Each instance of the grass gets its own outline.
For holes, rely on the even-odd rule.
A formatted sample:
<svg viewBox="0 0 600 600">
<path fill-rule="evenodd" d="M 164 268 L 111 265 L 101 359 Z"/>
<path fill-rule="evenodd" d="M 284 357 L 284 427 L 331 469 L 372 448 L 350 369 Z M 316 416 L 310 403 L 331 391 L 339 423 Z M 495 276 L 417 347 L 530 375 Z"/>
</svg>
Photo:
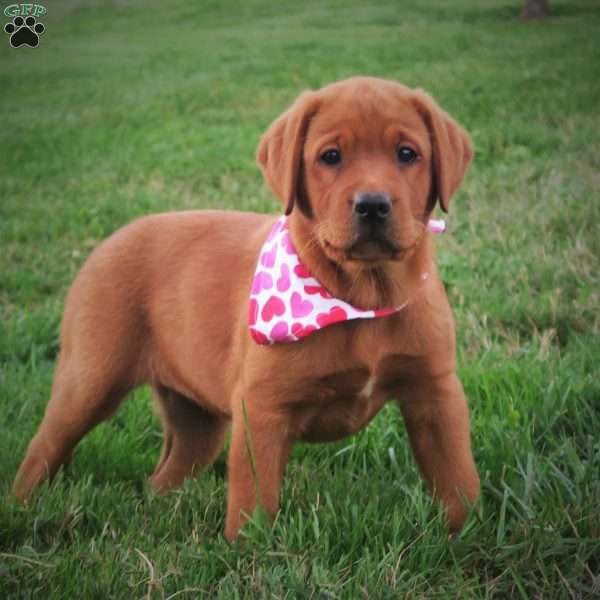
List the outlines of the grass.
<svg viewBox="0 0 600 600">
<path fill-rule="evenodd" d="M 551 20 L 523 25 L 517 18 L 520 2 L 474 0 L 366 3 L 355 0 L 156 2 L 76 2 L 50 3 L 39 48 L 11 50 L 6 37 L 0 45 L 0 316 L 0 598 L 166 598 L 170 597 L 251 598 L 589 598 L 600 595 L 600 316 L 599 256 L 600 112 L 600 11 L 595 0 L 553 0 Z M 143 213 L 198 207 L 222 207 L 270 212 L 280 209 L 264 188 L 253 159 L 256 142 L 267 124 L 302 90 L 358 73 L 389 77 L 429 90 L 473 135 L 478 157 L 451 208 L 450 232 L 439 241 L 439 265 L 457 318 L 460 373 L 470 400 L 474 450 L 484 486 L 479 516 L 473 515 L 461 535 L 451 543 L 417 475 L 399 413 L 390 405 L 361 434 L 335 445 L 297 446 L 288 468 L 280 513 L 272 530 L 258 517 L 238 544 L 229 546 L 222 537 L 226 494 L 224 457 L 196 480 L 164 498 L 151 494 L 145 481 L 160 453 L 160 429 L 146 390 L 138 390 L 112 421 L 97 428 L 81 443 L 70 471 L 39 492 L 29 507 L 19 506 L 7 496 L 11 481 L 47 402 L 58 345 L 59 322 L 66 288 L 91 249 L 113 230 Z"/>
</svg>

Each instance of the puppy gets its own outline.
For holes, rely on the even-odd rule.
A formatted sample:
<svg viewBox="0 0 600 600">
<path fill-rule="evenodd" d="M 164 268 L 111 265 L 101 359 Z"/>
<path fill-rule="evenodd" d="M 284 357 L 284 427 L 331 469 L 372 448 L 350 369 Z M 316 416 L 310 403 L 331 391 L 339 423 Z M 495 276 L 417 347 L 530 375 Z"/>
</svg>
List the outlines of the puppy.
<svg viewBox="0 0 600 600">
<path fill-rule="evenodd" d="M 127 393 L 144 383 L 152 385 L 164 429 L 163 452 L 150 482 L 160 493 L 181 484 L 184 478 L 211 464 L 222 449 L 227 430 L 232 429 L 228 463 L 229 486 L 225 536 L 234 539 L 259 502 L 270 515 L 276 514 L 285 466 L 295 441 L 331 441 L 351 435 L 366 425 L 389 399 L 395 399 L 402 412 L 416 460 L 431 492 L 443 505 L 451 531 L 459 530 L 479 492 L 479 481 L 471 452 L 467 404 L 456 372 L 454 323 L 447 298 L 436 271 L 430 217 L 437 201 L 445 212 L 473 157 L 469 136 L 426 93 L 384 80 L 359 76 L 304 93 L 269 128 L 259 143 L 257 159 L 268 184 L 284 205 L 284 217 L 228 211 L 195 211 L 146 216 L 117 231 L 91 254 L 69 291 L 61 329 L 61 348 L 49 405 L 14 482 L 14 494 L 23 499 L 70 458 L 73 448 L 90 429 L 113 414 Z"/>
</svg>

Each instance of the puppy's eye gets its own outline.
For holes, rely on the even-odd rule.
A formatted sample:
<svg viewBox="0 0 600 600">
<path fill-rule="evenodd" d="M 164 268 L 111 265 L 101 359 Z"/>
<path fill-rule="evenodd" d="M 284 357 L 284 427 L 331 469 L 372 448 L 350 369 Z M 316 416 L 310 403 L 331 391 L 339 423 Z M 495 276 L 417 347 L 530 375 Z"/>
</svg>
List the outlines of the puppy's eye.
<svg viewBox="0 0 600 600">
<path fill-rule="evenodd" d="M 403 146 L 398 148 L 397 155 L 399 162 L 404 165 L 408 165 L 412 164 L 418 160 L 419 156 L 417 152 L 411 148 L 407 146 Z"/>
<path fill-rule="evenodd" d="M 320 157 L 321 161 L 328 165 L 338 165 L 341 161 L 341 153 L 336 149 L 327 149 Z"/>
</svg>

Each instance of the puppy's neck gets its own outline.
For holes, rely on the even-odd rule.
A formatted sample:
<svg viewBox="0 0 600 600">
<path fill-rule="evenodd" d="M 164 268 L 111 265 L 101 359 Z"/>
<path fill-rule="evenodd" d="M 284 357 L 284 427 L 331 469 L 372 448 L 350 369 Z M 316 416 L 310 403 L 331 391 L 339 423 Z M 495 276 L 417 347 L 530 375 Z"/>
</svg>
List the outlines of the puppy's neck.
<svg viewBox="0 0 600 600">
<path fill-rule="evenodd" d="M 293 241 L 301 261 L 318 281 L 334 296 L 356 307 L 372 310 L 400 306 L 414 297 L 424 285 L 424 281 L 434 269 L 433 263 L 434 253 L 431 234 L 427 233 L 423 236 L 421 243 L 405 257 L 399 260 L 384 261 L 371 266 L 357 261 L 335 262 L 326 256 L 321 247 L 315 243 L 308 228 L 298 219 L 291 218 L 290 229 Z"/>
</svg>

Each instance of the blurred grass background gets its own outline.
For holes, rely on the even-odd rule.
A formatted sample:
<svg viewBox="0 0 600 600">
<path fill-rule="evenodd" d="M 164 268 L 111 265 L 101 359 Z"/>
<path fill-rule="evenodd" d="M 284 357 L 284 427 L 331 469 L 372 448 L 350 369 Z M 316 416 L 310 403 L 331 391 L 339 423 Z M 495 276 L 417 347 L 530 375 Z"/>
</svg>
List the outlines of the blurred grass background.
<svg viewBox="0 0 600 600">
<path fill-rule="evenodd" d="M 600 7 L 595 0 L 552 1 L 552 18 L 540 23 L 520 23 L 517 0 L 423 0 L 411 3 L 382 0 L 368 4 L 354 0 L 155 2 L 49 1 L 39 48 L 10 48 L 7 34 L 0 44 L 0 578 L 1 598 L 131 598 L 135 597 L 306 598 L 591 598 L 600 594 L 600 425 L 599 340 Z M 29 508 L 18 506 L 7 496 L 11 481 L 48 400 L 64 295 L 80 264 L 99 241 L 130 220 L 148 212 L 209 207 L 275 212 L 281 209 L 264 188 L 253 158 L 261 131 L 303 90 L 356 74 L 381 76 L 426 89 L 471 132 L 478 153 L 463 188 L 451 205 L 448 234 L 439 240 L 439 265 L 457 318 L 460 372 L 472 409 L 473 444 L 483 483 L 481 512 L 451 544 L 416 472 L 397 410 L 387 407 L 364 432 L 337 445 L 298 446 L 289 465 L 280 514 L 272 531 L 256 520 L 240 545 L 228 546 L 221 536 L 225 510 L 224 460 L 176 493 L 156 498 L 144 484 L 160 449 L 160 430 L 146 390 L 137 391 L 112 421 L 97 428 L 81 445 L 68 474 L 42 489 Z"/>
</svg>

